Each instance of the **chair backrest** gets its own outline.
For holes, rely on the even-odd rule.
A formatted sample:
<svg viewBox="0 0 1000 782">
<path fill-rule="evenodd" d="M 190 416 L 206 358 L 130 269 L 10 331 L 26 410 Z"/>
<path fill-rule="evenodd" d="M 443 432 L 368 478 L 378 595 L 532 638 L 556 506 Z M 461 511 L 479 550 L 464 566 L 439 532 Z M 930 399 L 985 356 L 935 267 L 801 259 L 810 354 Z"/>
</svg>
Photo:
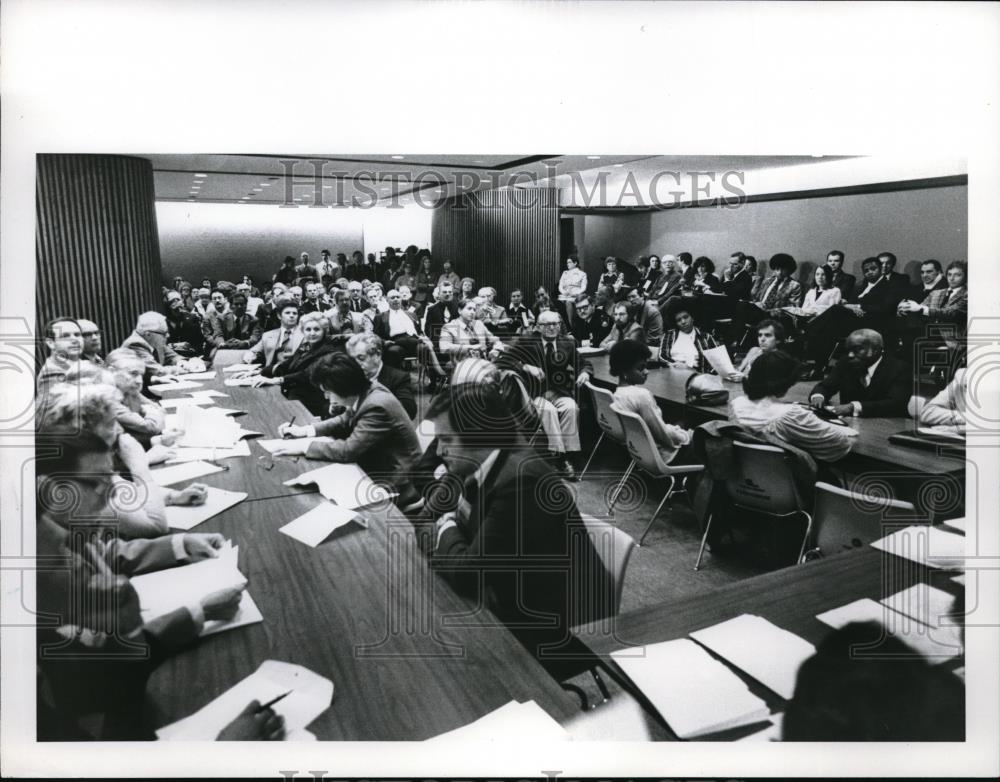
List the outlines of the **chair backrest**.
<svg viewBox="0 0 1000 782">
<path fill-rule="evenodd" d="M 743 442 L 733 439 L 734 475 L 725 482 L 726 492 L 733 503 L 744 508 L 780 516 L 803 510 L 788 456 L 784 450 L 776 446 Z"/>
<path fill-rule="evenodd" d="M 603 432 L 617 442 L 624 444 L 626 440 L 622 425 L 617 414 L 612 409 L 614 398 L 612 392 L 587 382 L 586 386 L 591 394 L 598 426 Z"/>
<path fill-rule="evenodd" d="M 626 445 L 630 455 L 645 470 L 655 475 L 664 475 L 669 468 L 662 458 L 656 443 L 646 424 L 639 415 L 622 409 L 616 405 L 612 405 L 611 410 L 618 416 L 624 433 Z"/>
<path fill-rule="evenodd" d="M 816 486 L 813 527 L 814 544 L 822 553 L 829 554 L 866 545 L 882 537 L 889 532 L 883 525 L 895 528 L 902 524 L 925 521 L 913 504 L 881 496 L 871 496 L 844 489 L 819 481 Z"/>
<path fill-rule="evenodd" d="M 608 522 L 581 513 L 581 518 L 589 538 L 611 578 L 613 592 L 612 599 L 612 615 L 618 615 L 626 572 L 629 560 L 636 542 L 628 533 Z"/>
</svg>

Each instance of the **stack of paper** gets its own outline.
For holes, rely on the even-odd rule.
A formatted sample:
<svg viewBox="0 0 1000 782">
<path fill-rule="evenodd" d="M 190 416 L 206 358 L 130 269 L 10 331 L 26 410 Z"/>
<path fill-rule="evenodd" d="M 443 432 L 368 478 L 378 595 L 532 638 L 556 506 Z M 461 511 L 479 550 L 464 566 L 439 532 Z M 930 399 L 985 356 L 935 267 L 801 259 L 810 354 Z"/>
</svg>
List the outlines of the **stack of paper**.
<svg viewBox="0 0 1000 782">
<path fill-rule="evenodd" d="M 365 528 L 368 526 L 367 521 L 354 511 L 329 502 L 322 503 L 279 529 L 279 531 L 311 547 L 315 547 L 330 537 L 334 531 L 352 522 L 356 523 Z"/>
<path fill-rule="evenodd" d="M 244 500 L 248 495 L 243 492 L 232 492 L 208 486 L 206 500 L 202 505 L 171 505 L 166 507 L 166 519 L 171 529 L 188 530 L 222 512 Z M 189 466 L 186 464 L 178 466 Z"/>
<path fill-rule="evenodd" d="M 726 378 L 736 372 L 736 370 L 725 346 L 721 346 L 703 351 L 703 354 L 720 378 Z"/>
<path fill-rule="evenodd" d="M 209 594 L 226 588 L 242 588 L 248 581 L 237 568 L 238 548 L 227 542 L 215 558 L 204 560 L 191 564 L 132 577 L 131 582 L 139 598 L 142 620 L 148 622 L 167 614 L 177 609 L 198 603 Z M 239 609 L 234 617 L 227 621 L 218 620 L 206 621 L 201 636 L 245 625 L 263 621 L 262 616 L 248 593 L 243 591 Z"/>
<path fill-rule="evenodd" d="M 222 471 L 223 467 L 198 460 L 189 462 L 185 462 L 152 471 L 153 478 L 159 486 L 168 486 L 185 481 Z"/>
<path fill-rule="evenodd" d="M 198 397 L 189 396 L 187 397 L 182 397 L 163 399 L 158 403 L 165 409 L 175 409 L 187 406 L 215 405 L 213 398 L 200 396 Z"/>
<path fill-rule="evenodd" d="M 289 695 L 276 703 L 272 708 L 275 713 L 284 717 L 287 738 L 294 740 L 303 729 L 331 705 L 335 688 L 331 681 L 301 666 L 268 659 L 252 674 L 192 715 L 155 731 L 160 740 L 212 740 L 255 699 L 262 704 L 290 691 Z"/>
<path fill-rule="evenodd" d="M 251 452 L 248 443 L 242 439 L 230 448 L 200 447 L 179 447 L 173 448 L 175 455 L 167 460 L 166 464 L 176 464 L 187 461 L 200 460 L 216 461 L 223 459 L 235 457 L 250 456 Z"/>
<path fill-rule="evenodd" d="M 261 365 L 257 364 L 251 364 L 240 363 L 236 364 L 230 364 L 222 369 L 223 373 L 228 374 L 240 372 L 247 372 L 258 371 L 261 369 Z"/>
<path fill-rule="evenodd" d="M 203 408 L 196 406 L 186 406 L 179 409 L 179 428 L 185 432 L 177 444 L 183 447 L 207 447 L 232 448 L 240 438 L 241 428 L 233 419 L 220 413 L 214 408 Z"/>
<path fill-rule="evenodd" d="M 322 495 L 347 509 L 355 509 L 387 501 L 396 495 L 377 484 L 356 464 L 333 463 L 324 467 L 309 471 L 297 477 L 284 482 L 285 486 L 302 486 L 315 484 Z"/>
<path fill-rule="evenodd" d="M 764 618 L 748 614 L 743 615 L 688 635 L 787 700 L 793 696 L 796 677 L 800 665 L 815 653 L 815 647 L 801 638 L 776 626 Z"/>
<path fill-rule="evenodd" d="M 962 653 L 961 632 L 955 625 L 944 625 L 934 628 L 900 615 L 887 607 L 868 598 L 864 598 L 816 616 L 819 621 L 835 629 L 843 627 L 852 622 L 875 622 L 882 626 L 887 634 L 902 641 L 933 662 L 942 662 L 953 658 Z M 873 657 L 880 654 L 877 644 L 869 651 Z M 874 645 L 878 639 L 873 639 Z"/>
<path fill-rule="evenodd" d="M 686 638 L 635 648 L 619 650 L 611 655 L 657 710 L 679 738 L 689 739 L 767 720 L 770 713 L 766 703 L 752 693 L 741 679 L 697 644 Z"/>
<path fill-rule="evenodd" d="M 183 376 L 185 380 L 214 380 L 216 376 L 216 371 L 203 371 L 201 372 L 184 373 Z"/>
<path fill-rule="evenodd" d="M 523 703 L 511 702 L 469 724 L 434 737 L 427 741 L 491 741 L 515 739 L 534 741 L 569 740 L 571 735 L 533 700 Z"/>
<path fill-rule="evenodd" d="M 962 569 L 965 561 L 965 536 L 935 526 L 915 525 L 897 531 L 872 543 L 871 546 L 886 552 L 930 567 L 948 569 Z"/>
<path fill-rule="evenodd" d="M 175 382 L 150 385 L 147 389 L 153 393 L 159 395 L 166 391 L 179 391 L 197 388 L 201 388 L 203 384 L 199 382 L 183 380 Z"/>
<path fill-rule="evenodd" d="M 255 381 L 256 377 L 229 377 L 224 380 L 224 385 L 228 387 L 247 387 L 252 386 Z"/>
</svg>

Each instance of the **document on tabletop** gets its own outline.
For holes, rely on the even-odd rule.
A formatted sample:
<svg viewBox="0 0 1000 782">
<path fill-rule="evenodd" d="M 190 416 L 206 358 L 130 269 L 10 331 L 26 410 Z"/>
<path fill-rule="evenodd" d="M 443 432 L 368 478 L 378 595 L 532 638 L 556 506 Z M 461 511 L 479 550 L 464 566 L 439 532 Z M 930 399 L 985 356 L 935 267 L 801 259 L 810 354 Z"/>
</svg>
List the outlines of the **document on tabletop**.
<svg viewBox="0 0 1000 782">
<path fill-rule="evenodd" d="M 870 544 L 874 547 L 885 552 L 934 568 L 951 569 L 962 569 L 965 561 L 965 536 L 936 526 L 924 525 L 915 525 L 898 530 Z"/>
<path fill-rule="evenodd" d="M 216 461 L 222 459 L 252 455 L 247 440 L 240 440 L 232 448 L 208 447 L 177 447 L 173 448 L 175 455 L 165 462 L 169 465 L 188 461 L 199 460 Z"/>
<path fill-rule="evenodd" d="M 234 492 L 208 486 L 205 504 L 199 505 L 170 505 L 166 507 L 166 517 L 169 527 L 176 530 L 189 530 L 244 500 L 248 495 L 244 492 Z"/>
<path fill-rule="evenodd" d="M 354 521 L 366 529 L 368 525 L 366 520 L 356 512 L 328 501 L 325 501 L 279 529 L 279 531 L 311 547 L 315 547 L 327 539 L 336 530 Z"/>
<path fill-rule="evenodd" d="M 427 741 L 467 741 L 523 739 L 535 741 L 540 740 L 571 740 L 568 732 L 533 700 L 522 703 L 512 701 L 471 723 L 431 738 Z"/>
<path fill-rule="evenodd" d="M 159 486 L 167 486 L 222 471 L 226 468 L 199 460 L 186 462 L 150 471 L 154 479 Z"/>
<path fill-rule="evenodd" d="M 290 440 L 282 438 L 274 439 L 257 439 L 256 443 L 272 454 L 280 448 L 289 444 Z M 294 438 L 294 442 L 297 446 L 301 445 L 307 449 L 314 441 L 324 441 L 329 442 L 333 438 L 319 436 L 313 437 Z"/>
<path fill-rule="evenodd" d="M 316 484 L 321 494 L 344 508 L 355 509 L 387 501 L 396 495 L 375 482 L 356 464 L 333 463 L 324 467 L 312 470 L 283 483 L 288 486 Z"/>
<path fill-rule="evenodd" d="M 184 380 L 172 383 L 156 384 L 148 386 L 149 391 L 155 394 L 161 394 L 166 391 L 179 391 L 200 388 L 204 385 L 199 382 Z"/>
</svg>

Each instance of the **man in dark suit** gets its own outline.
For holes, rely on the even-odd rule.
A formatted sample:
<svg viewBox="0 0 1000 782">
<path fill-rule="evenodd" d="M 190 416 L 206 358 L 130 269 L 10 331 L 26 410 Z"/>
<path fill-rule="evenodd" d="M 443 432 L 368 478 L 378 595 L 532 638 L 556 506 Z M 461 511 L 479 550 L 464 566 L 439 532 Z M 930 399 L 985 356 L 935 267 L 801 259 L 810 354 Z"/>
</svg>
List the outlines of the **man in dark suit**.
<svg viewBox="0 0 1000 782">
<path fill-rule="evenodd" d="M 746 255 L 740 251 L 731 256 L 728 268 L 724 271 L 722 284 L 725 295 L 732 301 L 750 300 L 753 284 L 753 273 L 745 267 Z"/>
<path fill-rule="evenodd" d="M 302 252 L 300 256 L 301 264 L 295 268 L 296 280 L 297 285 L 304 286 L 310 281 L 317 281 L 320 279 L 316 267 L 309 263 L 309 256 L 307 252 Z"/>
<path fill-rule="evenodd" d="M 661 263 L 662 272 L 649 297 L 656 300 L 661 309 L 669 297 L 679 294 L 684 281 L 681 273 L 678 269 L 676 257 L 670 254 L 662 256 Z"/>
<path fill-rule="evenodd" d="M 355 334 L 348 339 L 345 347 L 346 353 L 357 361 L 369 379 L 382 384 L 397 398 L 411 419 L 415 418 L 417 410 L 416 398 L 409 373 L 403 370 L 389 366 L 383 362 L 383 342 L 376 334 Z"/>
<path fill-rule="evenodd" d="M 839 416 L 873 417 L 890 417 L 905 416 L 907 405 L 913 389 L 912 371 L 908 365 L 884 353 L 883 336 L 870 329 L 859 329 L 848 336 L 845 342 L 846 356 L 839 361 L 833 371 L 814 387 L 810 395 L 810 403 L 815 407 L 827 407 Z M 839 392 L 840 404 L 829 406 L 829 400 Z"/>
<path fill-rule="evenodd" d="M 576 477 L 572 454 L 580 452 L 578 405 L 576 399 L 576 388 L 588 381 L 593 371 L 591 364 L 582 360 L 578 352 L 574 338 L 560 336 L 561 318 L 557 312 L 549 310 L 540 313 L 537 321 L 539 332 L 519 337 L 497 360 L 498 367 L 516 370 L 528 378 L 529 390 L 543 418 L 557 416 L 560 430 L 559 436 L 549 436 L 549 447 L 554 457 L 560 459 L 566 478 L 573 481 Z"/>
<path fill-rule="evenodd" d="M 570 333 L 581 345 L 588 344 L 592 347 L 598 346 L 610 332 L 613 325 L 612 320 L 603 309 L 594 308 L 591 298 L 588 294 L 581 294 L 575 301 L 575 311 L 570 323 Z"/>
<path fill-rule="evenodd" d="M 330 309 L 330 305 L 322 298 L 324 291 L 323 286 L 317 282 L 310 281 L 305 286 L 305 299 L 302 303 L 299 314 L 304 315 L 313 312 L 323 313 Z"/>
<path fill-rule="evenodd" d="M 843 301 L 847 301 L 853 292 L 856 284 L 856 277 L 843 271 L 843 267 L 845 256 L 843 252 L 838 250 L 828 252 L 826 264 L 833 270 L 833 287 L 837 287 L 841 292 Z"/>
<path fill-rule="evenodd" d="M 260 339 L 261 333 L 258 321 L 247 313 L 247 297 L 241 293 L 237 293 L 232 298 L 230 305 L 230 311 L 213 319 L 212 324 L 213 332 L 212 336 L 215 348 L 236 349 L 248 349 Z"/>
<path fill-rule="evenodd" d="M 441 367 L 448 363 L 449 357 L 438 349 L 442 330 L 444 325 L 457 318 L 459 309 L 457 303 L 453 300 L 454 294 L 454 287 L 449 283 L 443 282 L 438 285 L 439 300 L 426 309 L 424 321 L 424 333 L 431 341 L 436 364 Z M 429 369 L 432 380 L 432 388 L 437 386 L 444 374 L 432 365 Z"/>
<path fill-rule="evenodd" d="M 432 530 L 430 567 L 460 593 L 483 602 L 557 679 L 571 672 L 559 669 L 573 665 L 567 654 L 575 651 L 568 630 L 576 623 L 594 621 L 611 613 L 611 579 L 583 526 L 575 502 L 541 502 L 559 487 L 558 473 L 525 445 L 495 388 L 490 383 L 464 383 L 437 397 L 427 415 L 436 429 L 437 453 L 462 491 L 455 510 L 436 519 Z"/>
<path fill-rule="evenodd" d="M 286 286 L 294 285 L 298 275 L 296 270 L 295 259 L 291 256 L 286 256 L 283 261 L 281 266 L 272 277 L 272 283 L 281 283 Z"/>
<path fill-rule="evenodd" d="M 843 306 L 834 306 L 817 316 L 805 326 L 808 358 L 815 363 L 818 371 L 822 371 L 835 344 L 851 331 L 860 328 L 870 328 L 884 334 L 895 315 L 896 303 L 889 283 L 882 274 L 878 259 L 870 256 L 862 264 L 863 280 L 858 283 L 852 296 Z"/>
<path fill-rule="evenodd" d="M 386 350 L 386 360 L 400 368 L 403 357 L 417 357 L 422 344 L 427 349 L 434 348 L 423 334 L 418 320 L 413 314 L 402 309 L 402 295 L 397 289 L 391 289 L 385 294 L 389 309 L 376 315 L 373 320 L 373 331 L 383 342 L 390 343 Z"/>
<path fill-rule="evenodd" d="M 896 257 L 892 252 L 882 252 L 877 256 L 883 276 L 888 283 L 893 309 L 901 301 L 914 295 L 912 280 L 906 275 L 895 271 Z"/>
</svg>

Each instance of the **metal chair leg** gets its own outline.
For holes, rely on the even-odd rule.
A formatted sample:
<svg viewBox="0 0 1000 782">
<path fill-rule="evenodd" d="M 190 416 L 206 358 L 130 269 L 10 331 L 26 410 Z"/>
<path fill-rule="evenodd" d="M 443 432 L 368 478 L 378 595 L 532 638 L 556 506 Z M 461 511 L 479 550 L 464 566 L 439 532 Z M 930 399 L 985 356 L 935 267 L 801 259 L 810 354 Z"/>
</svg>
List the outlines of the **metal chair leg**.
<svg viewBox="0 0 1000 782">
<path fill-rule="evenodd" d="M 598 687 L 602 695 L 604 702 L 608 702 L 611 698 L 611 694 L 606 684 L 596 668 L 590 668 L 590 673 Z"/>
<path fill-rule="evenodd" d="M 580 480 L 582 481 L 599 447 L 605 436 L 605 433 L 602 429 L 600 436 L 593 449 L 591 454 L 586 463 L 580 475 Z"/>
<path fill-rule="evenodd" d="M 664 504 L 670 500 L 676 480 L 674 475 L 669 476 L 670 483 L 667 490 L 649 521 L 637 545 L 640 547 L 642 546 L 645 538 L 652 526 Z"/>
<path fill-rule="evenodd" d="M 613 494 L 609 504 L 608 515 L 613 517 L 614 507 L 624 486 L 624 485 L 634 469 L 636 464 L 635 460 L 632 460 L 627 468 Z"/>
<path fill-rule="evenodd" d="M 706 524 L 704 533 L 701 542 L 698 557 L 694 569 L 695 571 L 699 571 L 711 525 L 713 519 L 713 515 L 709 514 Z"/>
<path fill-rule="evenodd" d="M 804 560 L 807 544 L 811 535 L 812 521 L 810 514 L 805 511 L 801 511 L 806 518 L 807 522 L 806 528 L 799 554 L 796 564 L 801 564 Z"/>
</svg>

